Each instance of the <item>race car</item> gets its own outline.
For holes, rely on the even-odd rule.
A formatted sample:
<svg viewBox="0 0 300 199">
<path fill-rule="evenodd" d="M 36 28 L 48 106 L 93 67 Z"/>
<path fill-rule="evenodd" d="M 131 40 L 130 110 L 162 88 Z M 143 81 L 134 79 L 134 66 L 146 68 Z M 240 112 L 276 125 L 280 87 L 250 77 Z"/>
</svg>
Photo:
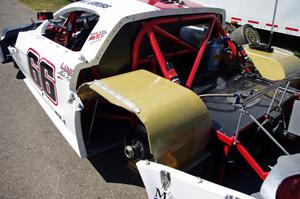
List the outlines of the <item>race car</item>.
<svg viewBox="0 0 300 199">
<path fill-rule="evenodd" d="M 229 37 L 223 29 L 225 14 L 223 9 L 206 7 L 189 1 L 171 0 L 129 0 L 125 1 L 109 0 L 84 0 L 69 4 L 55 13 L 43 12 L 37 14 L 40 21 L 18 27 L 4 29 L 0 43 L 1 49 L 0 56 L 2 63 L 13 61 L 14 65 L 19 69 L 19 78 L 24 79 L 25 83 L 62 134 L 80 157 L 85 157 L 120 145 L 124 145 L 124 154 L 133 165 L 138 161 L 147 160 L 165 165 L 162 177 L 163 190 L 156 191 L 154 195 L 149 194 L 149 198 L 172 198 L 165 192 L 171 187 L 173 178 L 186 179 L 181 173 L 171 174 L 167 167 L 189 170 L 198 167 L 197 175 L 217 183 L 227 186 L 249 180 L 239 178 L 240 174 L 254 174 L 259 177 L 259 183 L 252 183 L 250 187 L 260 186 L 265 179 L 273 172 L 271 168 L 282 155 L 287 155 L 290 164 L 299 162 L 300 125 L 299 127 L 300 95 L 296 80 L 300 75 L 299 69 L 300 63 L 299 59 L 279 49 L 270 54 L 256 53 L 254 49 L 249 48 L 249 57 L 244 49 Z M 285 167 L 285 172 L 280 179 L 278 185 L 287 178 L 293 177 L 293 182 L 299 182 L 300 169 Z M 137 162 L 141 175 L 144 180 L 146 175 L 151 178 L 147 182 L 157 180 L 155 175 L 140 169 L 142 162 Z M 205 194 L 209 197 L 214 197 L 214 190 L 221 186 L 210 183 L 211 189 L 206 189 Z M 292 192 L 293 196 L 299 196 L 299 184 L 296 183 Z M 281 69 L 281 73 L 273 78 L 275 72 L 273 66 Z M 183 192 L 186 184 L 181 184 L 177 189 Z M 194 198 L 202 197 L 191 192 Z M 221 197 L 231 198 L 235 194 Z M 259 67 L 254 64 L 258 61 Z"/>
</svg>

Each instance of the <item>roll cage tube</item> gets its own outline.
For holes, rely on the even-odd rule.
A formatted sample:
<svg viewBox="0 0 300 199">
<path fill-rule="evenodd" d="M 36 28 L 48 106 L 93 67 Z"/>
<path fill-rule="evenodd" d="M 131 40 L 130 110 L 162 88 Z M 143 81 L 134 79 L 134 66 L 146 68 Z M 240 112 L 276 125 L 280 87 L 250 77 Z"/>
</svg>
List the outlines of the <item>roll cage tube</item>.
<svg viewBox="0 0 300 199">
<path fill-rule="evenodd" d="M 193 82 L 204 52 L 207 46 L 208 42 L 213 30 L 217 31 L 220 36 L 227 37 L 227 35 L 218 21 L 216 15 L 210 14 L 200 15 L 185 16 L 167 17 L 169 18 L 155 19 L 148 22 L 144 22 L 141 29 L 137 35 L 133 45 L 132 58 L 132 70 L 137 70 L 140 64 L 142 64 L 157 61 L 164 77 L 169 80 L 173 80 L 173 77 L 178 75 L 175 70 L 176 69 L 168 70 L 167 65 L 165 58 L 167 58 L 184 54 L 191 52 L 197 54 L 193 64 L 187 80 L 185 84 L 186 88 L 191 88 Z M 208 30 L 200 47 L 199 50 L 194 47 L 183 40 L 166 31 L 159 27 L 159 25 L 169 24 L 173 24 L 183 22 L 197 21 L 198 20 L 208 20 L 210 24 Z M 175 52 L 169 52 L 163 54 L 158 43 L 155 33 L 156 33 L 182 47 L 184 48 Z M 139 55 L 142 42 L 145 36 L 148 36 L 155 57 L 140 58 Z M 241 59 L 237 50 L 238 50 L 234 44 L 230 39 L 225 39 L 234 57 L 238 55 L 238 58 Z"/>
<path fill-rule="evenodd" d="M 79 16 L 80 16 L 81 12 L 79 11 L 73 11 L 69 13 L 68 14 L 68 15 L 62 24 L 58 25 L 60 24 L 48 25 L 47 27 L 47 31 L 51 32 L 56 33 L 56 36 L 52 39 L 56 42 L 66 47 L 68 47 L 68 45 L 73 33 L 77 32 L 76 21 Z"/>
<path fill-rule="evenodd" d="M 66 46 L 67 47 L 72 34 L 73 33 L 75 33 L 77 31 L 76 22 L 77 17 L 78 13 L 79 12 L 73 11 L 75 12 L 71 12 L 68 16 L 63 25 L 65 28 L 66 26 L 66 34 L 64 42 L 64 46 Z M 70 31 L 69 29 L 70 26 Z"/>
</svg>

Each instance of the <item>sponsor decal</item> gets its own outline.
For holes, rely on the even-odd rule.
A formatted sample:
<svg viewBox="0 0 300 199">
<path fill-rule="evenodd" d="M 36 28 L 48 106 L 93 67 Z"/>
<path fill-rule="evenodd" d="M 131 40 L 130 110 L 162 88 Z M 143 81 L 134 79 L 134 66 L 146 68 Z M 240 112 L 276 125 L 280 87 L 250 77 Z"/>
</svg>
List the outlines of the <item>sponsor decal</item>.
<svg viewBox="0 0 300 199">
<path fill-rule="evenodd" d="M 162 188 L 160 189 L 156 187 L 156 191 L 154 197 L 154 199 L 175 199 L 169 189 L 169 192 L 168 189 L 170 187 L 171 183 L 171 174 L 169 172 L 162 170 L 160 172 L 160 176 Z"/>
<path fill-rule="evenodd" d="M 154 199 L 175 199 L 177 198 L 173 197 L 173 195 L 169 192 L 164 191 L 164 189 L 160 189 L 156 187 L 156 191 L 154 197 Z"/>
<path fill-rule="evenodd" d="M 73 72 L 73 69 L 67 65 L 63 63 L 62 63 L 60 67 L 62 70 L 66 72 L 68 76 L 72 76 Z"/>
<path fill-rule="evenodd" d="M 62 63 L 60 67 L 61 70 L 58 72 L 59 77 L 60 77 L 68 81 L 70 81 L 73 73 L 73 69 L 67 65 L 63 63 Z"/>
<path fill-rule="evenodd" d="M 108 8 L 113 6 L 107 4 L 95 1 L 82 1 L 82 3 L 87 3 L 85 4 L 91 5 L 102 8 Z"/>
<path fill-rule="evenodd" d="M 107 33 L 107 32 L 106 30 L 102 30 L 102 31 L 95 32 L 90 34 L 88 41 L 92 44 L 96 42 L 101 40 Z"/>
<path fill-rule="evenodd" d="M 161 190 L 158 188 L 156 188 L 156 192 L 154 198 L 155 199 L 166 199 L 167 193 L 163 191 L 159 191 Z"/>
</svg>

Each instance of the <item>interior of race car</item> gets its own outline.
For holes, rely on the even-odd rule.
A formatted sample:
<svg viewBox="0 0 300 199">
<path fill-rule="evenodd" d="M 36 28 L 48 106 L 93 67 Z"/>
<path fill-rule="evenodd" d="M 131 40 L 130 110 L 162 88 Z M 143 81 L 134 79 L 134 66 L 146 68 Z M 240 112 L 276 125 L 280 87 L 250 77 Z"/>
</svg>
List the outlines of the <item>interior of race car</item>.
<svg viewBox="0 0 300 199">
<path fill-rule="evenodd" d="M 236 72 L 234 68 L 235 62 L 230 61 L 231 54 L 229 48 L 233 48 L 233 54 L 236 54 L 236 48 L 232 43 L 228 44 L 224 36 L 226 32 L 219 32 L 223 30 L 218 20 L 220 16 L 212 15 L 194 15 L 190 16 L 181 16 L 155 19 L 148 21 L 141 21 L 125 24 L 113 39 L 103 55 L 99 64 L 95 67 L 84 69 L 80 72 L 77 84 L 78 87 L 84 83 L 138 69 L 144 69 L 160 75 L 170 80 L 192 89 L 200 93 L 199 89 L 201 84 L 202 92 L 206 92 L 214 86 L 217 81 L 217 77 L 221 75 L 225 78 Z M 86 109 L 82 112 L 84 120 L 82 124 L 84 139 L 86 143 L 87 149 L 93 151 L 92 146 L 98 146 L 97 141 L 104 145 L 108 143 L 105 139 L 95 139 L 97 136 L 96 129 L 105 129 L 119 133 L 110 134 L 111 143 L 123 142 L 124 132 L 133 131 L 136 125 L 140 123 L 135 115 L 121 109 L 103 99 L 90 99 L 84 102 Z M 92 113 L 97 103 L 97 107 L 102 107 L 102 109 L 97 108 L 95 117 L 101 119 L 91 127 L 92 118 L 94 117 Z M 145 30 L 150 27 L 153 30 L 153 34 L 148 35 Z M 114 126 L 116 119 L 120 125 Z M 241 67 L 236 67 L 239 72 Z M 223 83 L 218 79 L 218 83 Z"/>
<path fill-rule="evenodd" d="M 220 24 L 216 15 L 194 15 L 190 16 L 182 16 L 154 19 L 149 21 L 128 23 L 124 26 L 114 38 L 106 50 L 98 66 L 82 70 L 79 75 L 77 86 L 90 81 L 111 76 L 138 69 L 145 69 L 165 77 L 165 78 L 180 84 L 195 91 L 198 94 L 207 93 L 224 84 L 225 80 L 233 76 L 234 73 L 240 72 L 242 68 L 236 65 L 236 59 L 241 58 L 235 56 L 237 52 L 237 48 L 232 42 L 228 42 L 227 37 Z M 89 132 L 89 125 L 91 120 L 82 122 L 87 125 L 82 132 Z M 95 100 L 85 106 L 94 109 L 95 104 Z M 90 133 L 84 133 L 85 139 L 87 141 Z M 84 111 L 87 114 L 91 113 L 88 108 Z M 126 119 L 135 117 L 127 114 Z M 149 27 L 152 31 L 149 33 L 146 31 Z M 91 118 L 91 115 L 81 118 Z M 107 126 L 110 122 L 104 122 Z M 105 106 L 115 106 L 110 104 Z M 116 111 L 116 107 L 111 109 Z"/>
<path fill-rule="evenodd" d="M 275 91 L 277 87 L 272 87 L 273 83 L 260 77 L 241 47 L 231 40 L 224 31 L 219 21 L 220 16 L 211 14 L 197 14 L 195 15 L 175 16 L 132 22 L 124 25 L 113 39 L 103 55 L 99 64 L 93 67 L 81 70 L 78 78 L 77 87 L 87 82 L 120 74 L 139 69 L 145 69 L 192 90 L 204 101 L 212 118 L 213 126 L 212 130 L 215 137 L 211 156 L 202 161 L 203 167 L 208 168 L 210 164 L 214 165 L 209 173 L 205 168 L 202 176 L 213 181 L 223 183 L 224 178 L 229 183 L 245 175 L 254 175 L 255 184 L 260 186 L 261 180 L 265 179 L 270 169 L 270 165 L 274 165 L 280 155 L 286 154 L 286 150 L 292 153 L 298 152 L 297 146 L 300 142 L 299 137 L 284 133 L 290 117 L 290 111 L 293 105 L 293 93 Z M 147 151 L 148 142 L 145 130 L 140 130 L 141 123 L 135 115 L 111 103 L 99 96 L 95 96 L 88 99 L 82 100 L 86 108 L 82 110 L 82 131 L 87 150 L 92 153 L 98 147 L 106 148 L 110 145 L 136 143 L 136 137 L 143 147 L 135 145 L 134 147 Z M 246 106 L 249 110 L 247 117 L 241 112 L 241 106 Z M 285 82 L 280 82 L 277 90 L 282 87 L 289 87 Z M 277 141 L 270 139 L 270 133 L 275 137 Z M 247 100 L 247 104 L 240 105 L 243 100 Z M 151 154 L 143 154 L 143 157 L 151 157 Z M 228 169 L 233 172 L 223 172 Z M 284 107 L 278 111 L 277 107 Z M 102 118 L 95 122 L 95 118 Z M 219 151 L 214 154 L 215 150 Z"/>
<path fill-rule="evenodd" d="M 73 11 L 66 14 L 55 19 L 49 19 L 50 23 L 45 31 L 44 36 L 61 45 L 73 51 L 80 51 L 94 27 L 99 20 L 99 16 L 95 14 L 84 11 Z"/>
<path fill-rule="evenodd" d="M 200 93 L 204 93 L 216 87 L 216 83 L 221 84 L 224 82 L 216 78 L 221 76 L 225 78 L 236 72 L 234 68 L 239 72 L 241 67 L 235 67 L 235 60 L 231 58 L 231 52 L 236 53 L 236 47 L 231 44 L 232 51 L 229 50 L 230 47 L 226 41 L 226 37 L 221 37 L 221 26 L 218 21 L 219 16 L 211 15 L 195 15 L 191 16 L 173 17 L 158 19 L 154 19 L 149 21 L 129 23 L 122 28 L 114 38 L 106 50 L 98 66 L 85 69 L 80 72 L 77 85 L 79 86 L 83 83 L 138 69 L 145 69 L 160 75 L 172 81 L 179 83 Z M 122 142 L 123 140 L 122 130 L 131 128 L 138 119 L 133 115 L 101 99 L 98 105 L 103 108 L 96 111 L 96 117 L 102 117 L 101 121 L 97 122 L 92 129 L 104 129 L 121 128 L 113 131 L 121 133 L 119 134 L 115 133 L 116 138 L 112 138 L 111 143 L 115 143 L 116 139 Z M 95 98 L 86 102 L 85 107 L 87 107 L 83 112 L 83 118 L 90 118 L 82 121 L 83 133 L 87 148 L 97 143 L 91 144 L 91 141 L 100 141 L 106 139 L 91 139 L 90 136 L 96 136 L 97 132 L 91 132 L 91 121 L 93 117 L 92 111 L 96 105 Z M 153 30 L 154 34 L 147 35 L 145 30 L 150 27 Z M 115 118 L 120 123 L 120 118 L 123 118 L 122 125 L 115 126 Z M 108 115 L 117 116 L 117 117 L 102 119 Z M 112 59 L 112 57 L 118 57 L 118 59 Z"/>
<path fill-rule="evenodd" d="M 221 37 L 219 30 L 223 30 L 219 22 L 214 25 L 212 20 L 219 21 L 215 15 L 200 15 L 191 17 L 171 17 L 169 22 L 164 19 L 157 19 L 150 22 L 135 22 L 124 25 L 113 39 L 103 55 L 99 64 L 91 69 L 82 70 L 78 82 L 78 86 L 87 81 L 107 77 L 137 69 L 145 69 L 153 72 L 173 81 L 178 81 L 183 85 L 189 88 L 196 87 L 197 81 L 207 79 L 214 79 L 208 77 L 224 70 L 232 71 L 234 64 L 229 59 L 235 54 L 236 48 L 233 43 L 226 43 L 227 37 Z M 149 37 L 145 30 L 151 26 L 152 33 Z M 194 78 L 200 75 L 204 78 Z M 233 49 L 231 55 L 229 48 Z M 197 54 L 202 44 L 201 51 Z M 221 34 L 225 35 L 224 30 Z M 211 28 L 209 33 L 208 28 Z M 235 67 L 239 70 L 241 68 Z"/>
</svg>

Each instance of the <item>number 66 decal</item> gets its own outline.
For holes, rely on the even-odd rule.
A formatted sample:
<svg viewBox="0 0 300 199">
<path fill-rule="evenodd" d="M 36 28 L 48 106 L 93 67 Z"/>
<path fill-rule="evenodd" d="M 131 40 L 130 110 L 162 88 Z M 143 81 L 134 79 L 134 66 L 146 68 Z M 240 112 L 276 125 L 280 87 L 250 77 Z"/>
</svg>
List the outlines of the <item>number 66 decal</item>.
<svg viewBox="0 0 300 199">
<path fill-rule="evenodd" d="M 45 58 L 40 58 L 40 55 L 34 49 L 30 48 L 27 53 L 28 59 L 28 63 L 31 77 L 35 83 L 39 88 L 42 92 L 44 90 L 46 95 L 54 105 L 58 104 L 56 91 L 55 80 L 55 66 Z"/>
</svg>

